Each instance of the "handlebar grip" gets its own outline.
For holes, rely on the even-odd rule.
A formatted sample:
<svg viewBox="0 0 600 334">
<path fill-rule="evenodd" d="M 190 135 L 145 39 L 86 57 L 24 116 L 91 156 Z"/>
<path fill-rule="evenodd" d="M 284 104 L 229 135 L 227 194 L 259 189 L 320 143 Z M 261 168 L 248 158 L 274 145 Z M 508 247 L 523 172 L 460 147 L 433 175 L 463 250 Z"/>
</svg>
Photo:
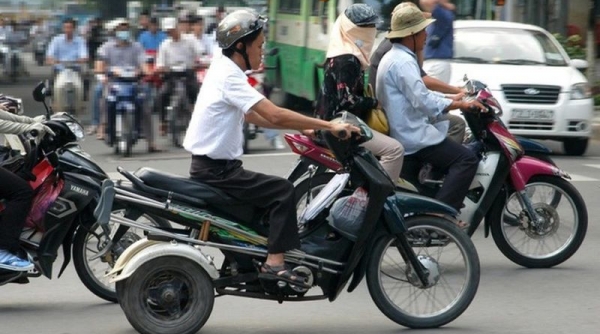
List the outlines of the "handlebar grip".
<svg viewBox="0 0 600 334">
<path fill-rule="evenodd" d="M 35 129 L 31 130 L 30 129 L 29 133 L 31 137 L 37 137 L 39 135 L 39 131 Z"/>
<path fill-rule="evenodd" d="M 348 134 L 346 130 L 342 130 L 338 132 L 338 138 L 343 139 L 347 138 Z"/>
</svg>

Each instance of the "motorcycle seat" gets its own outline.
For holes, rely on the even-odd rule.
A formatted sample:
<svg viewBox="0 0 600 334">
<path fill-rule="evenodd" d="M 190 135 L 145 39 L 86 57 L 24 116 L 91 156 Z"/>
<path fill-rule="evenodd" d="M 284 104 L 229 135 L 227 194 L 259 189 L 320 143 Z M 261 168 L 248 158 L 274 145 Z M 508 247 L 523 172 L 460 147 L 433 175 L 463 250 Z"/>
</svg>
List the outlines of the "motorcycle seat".
<svg viewBox="0 0 600 334">
<path fill-rule="evenodd" d="M 152 168 L 142 167 L 133 174 L 141 179 L 148 186 L 188 196 L 192 198 L 200 199 L 210 204 L 216 205 L 223 204 L 234 205 L 243 203 L 231 197 L 222 191 L 208 185 L 189 178 L 156 170 Z"/>
</svg>

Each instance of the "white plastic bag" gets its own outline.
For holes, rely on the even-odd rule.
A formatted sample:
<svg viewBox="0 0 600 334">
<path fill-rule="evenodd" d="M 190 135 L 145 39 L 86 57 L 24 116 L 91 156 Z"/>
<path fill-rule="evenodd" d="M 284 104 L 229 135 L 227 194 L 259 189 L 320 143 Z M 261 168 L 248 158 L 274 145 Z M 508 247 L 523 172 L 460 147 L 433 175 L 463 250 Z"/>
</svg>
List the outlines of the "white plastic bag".
<svg viewBox="0 0 600 334">
<path fill-rule="evenodd" d="M 362 187 L 356 189 L 352 195 L 338 199 L 333 205 L 330 212 L 332 220 L 332 226 L 338 231 L 351 239 L 355 239 L 364 220 L 368 203 L 368 192 Z"/>
</svg>

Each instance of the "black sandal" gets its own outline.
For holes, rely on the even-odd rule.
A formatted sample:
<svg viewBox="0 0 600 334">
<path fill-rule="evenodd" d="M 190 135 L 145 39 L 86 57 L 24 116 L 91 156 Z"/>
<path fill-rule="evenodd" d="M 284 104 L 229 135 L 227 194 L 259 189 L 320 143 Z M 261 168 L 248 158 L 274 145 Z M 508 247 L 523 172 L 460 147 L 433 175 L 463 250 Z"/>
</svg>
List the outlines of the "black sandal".
<svg viewBox="0 0 600 334">
<path fill-rule="evenodd" d="M 260 267 L 260 272 L 258 276 L 260 279 L 275 280 L 280 280 L 296 286 L 308 289 L 312 287 L 307 284 L 305 279 L 295 274 L 285 265 L 275 266 L 271 266 L 265 263 Z"/>
</svg>

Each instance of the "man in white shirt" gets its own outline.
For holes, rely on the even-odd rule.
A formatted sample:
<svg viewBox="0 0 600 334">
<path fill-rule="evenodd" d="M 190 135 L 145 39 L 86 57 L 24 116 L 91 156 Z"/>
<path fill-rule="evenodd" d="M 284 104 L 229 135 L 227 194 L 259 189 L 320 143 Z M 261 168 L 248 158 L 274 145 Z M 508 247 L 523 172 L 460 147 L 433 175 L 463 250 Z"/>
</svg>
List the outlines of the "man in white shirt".
<svg viewBox="0 0 600 334">
<path fill-rule="evenodd" d="M 192 178 L 220 189 L 232 197 L 269 211 L 268 257 L 260 270 L 259 278 L 285 281 L 294 285 L 309 288 L 303 278 L 295 275 L 284 263 L 284 253 L 300 247 L 297 224 L 293 184 L 285 179 L 245 170 L 239 158 L 243 155 L 243 126 L 244 120 L 264 128 L 316 129 L 330 130 L 334 134 L 356 132 L 360 131 L 355 127 L 347 124 L 335 124 L 304 116 L 287 109 L 279 108 L 248 84 L 245 71 L 258 68 L 261 64 L 264 39 L 263 28 L 266 20 L 251 11 L 239 10 L 228 15 L 217 27 L 217 40 L 223 51 L 223 56 L 213 61 L 204 80 L 183 144 L 184 148 L 192 154 L 190 173 Z"/>
<path fill-rule="evenodd" d="M 169 74 L 168 73 L 171 67 L 177 65 L 184 65 L 187 71 L 186 82 L 187 95 L 191 105 L 193 105 L 197 96 L 199 89 L 198 82 L 194 71 L 197 65 L 199 59 L 203 53 L 203 48 L 199 41 L 192 36 L 194 35 L 182 34 L 177 27 L 177 19 L 170 17 L 162 19 L 162 29 L 170 36 L 159 45 L 155 71 Z M 158 110 L 161 116 L 161 124 L 160 129 L 161 135 L 165 135 L 166 131 L 166 115 L 165 108 L 174 89 L 175 82 L 167 76 L 162 86 L 155 102 Z"/>
</svg>

